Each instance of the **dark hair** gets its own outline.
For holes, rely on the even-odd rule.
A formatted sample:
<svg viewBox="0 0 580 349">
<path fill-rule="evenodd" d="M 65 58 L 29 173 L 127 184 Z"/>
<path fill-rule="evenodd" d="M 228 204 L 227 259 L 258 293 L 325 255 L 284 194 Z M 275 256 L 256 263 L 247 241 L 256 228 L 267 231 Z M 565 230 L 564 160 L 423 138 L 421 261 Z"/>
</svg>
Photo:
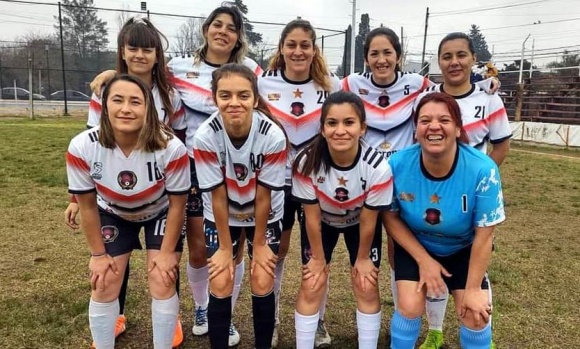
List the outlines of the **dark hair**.
<svg viewBox="0 0 580 349">
<path fill-rule="evenodd" d="M 164 53 L 164 46 L 167 46 L 167 39 L 147 18 L 138 18 L 132 17 L 124 24 L 119 33 L 117 40 L 118 47 L 117 56 L 117 72 L 123 74 L 129 74 L 127 64 L 123 58 L 123 47 L 128 46 L 143 48 L 155 48 L 157 63 L 153 66 L 152 75 L 152 80 L 159 90 L 164 109 L 166 109 L 170 125 L 173 121 L 175 116 L 171 99 L 172 89 L 173 86 L 168 76 L 166 65 L 166 59 Z"/>
<path fill-rule="evenodd" d="M 260 95 L 258 89 L 257 77 L 251 69 L 244 65 L 235 63 L 228 63 L 213 71 L 211 84 L 212 96 L 215 104 L 217 105 L 217 101 L 216 97 L 217 93 L 218 83 L 221 79 L 229 77 L 233 75 L 237 75 L 249 81 L 252 88 L 252 94 L 257 101 L 257 105 L 254 109 L 259 111 L 265 115 L 275 123 L 284 133 L 284 128 L 272 114 L 269 109 L 266 103 Z"/>
<path fill-rule="evenodd" d="M 401 57 L 402 53 L 402 49 L 399 37 L 397 35 L 392 29 L 385 27 L 378 27 L 369 32 L 366 37 L 363 45 L 364 59 L 366 61 L 368 61 L 367 57 L 369 52 L 371 43 L 374 38 L 378 36 L 385 36 L 389 41 L 395 50 L 397 58 L 397 62 Z M 400 70 L 399 63 L 398 62 L 395 67 L 395 72 Z"/>
<path fill-rule="evenodd" d="M 444 38 L 443 38 L 439 44 L 438 49 L 438 58 L 441 54 L 442 45 L 448 41 L 459 39 L 462 39 L 467 41 L 469 50 L 473 54 L 475 54 L 475 49 L 473 43 L 473 42 L 470 37 L 466 34 L 461 32 L 455 32 L 447 34 Z"/>
<path fill-rule="evenodd" d="M 469 143 L 468 137 L 463 125 L 461 114 L 461 110 L 458 103 L 456 101 L 452 96 L 442 92 L 434 92 L 427 95 L 421 99 L 416 108 L 413 119 L 416 126 L 418 119 L 422 107 L 429 103 L 441 103 L 445 105 L 449 111 L 451 118 L 460 129 L 460 136 L 458 137 L 458 141 L 464 143 Z"/>
<path fill-rule="evenodd" d="M 316 43 L 316 33 L 314 28 L 309 21 L 301 19 L 297 19 L 288 23 L 284 28 L 281 33 L 277 50 L 274 55 L 270 60 L 268 69 L 273 70 L 280 69 L 284 70 L 286 68 L 286 64 L 282 55 L 282 48 L 287 37 L 293 30 L 298 28 L 302 29 L 310 35 L 314 51 L 313 60 L 310 67 L 310 75 L 316 84 L 323 88 L 326 91 L 330 91 L 332 87 L 329 78 L 330 73 L 328 67 L 322 54 Z"/>
<path fill-rule="evenodd" d="M 173 133 L 166 124 L 159 120 L 155 106 L 154 98 L 150 88 L 149 88 L 138 78 L 134 76 L 126 74 L 117 74 L 105 87 L 103 93 L 99 135 L 99 141 L 103 147 L 112 149 L 116 146 L 116 142 L 112 125 L 108 116 L 108 101 L 111 88 L 119 81 L 126 81 L 137 85 L 143 94 L 146 108 L 146 117 L 145 122 L 139 134 L 136 149 L 140 149 L 147 152 L 151 152 L 166 148 L 168 141 L 173 138 Z"/>
<path fill-rule="evenodd" d="M 322 166 L 324 172 L 328 172 L 330 169 L 331 160 L 327 142 L 322 133 L 323 128 L 330 109 L 333 105 L 347 104 L 351 105 L 359 118 L 361 125 L 366 124 L 366 115 L 363 102 L 359 96 L 351 92 L 345 91 L 338 91 L 329 95 L 324 102 L 321 109 L 320 126 L 320 132 L 309 144 L 305 146 L 303 150 L 299 152 L 293 164 L 293 173 L 299 172 L 304 175 L 307 176 L 314 172 L 318 172 Z M 306 158 L 299 171 L 299 164 L 304 157 Z"/>
<path fill-rule="evenodd" d="M 202 32 L 203 44 L 194 54 L 194 62 L 198 64 L 201 60 L 205 60 L 209 46 L 206 36 L 209 27 L 216 17 L 222 14 L 227 14 L 232 18 L 238 38 L 229 58 L 228 63 L 242 63 L 248 52 L 248 45 L 244 28 L 243 15 L 235 5 L 230 4 L 230 2 L 223 2 L 221 6 L 213 10 L 203 23 L 201 28 Z"/>
</svg>

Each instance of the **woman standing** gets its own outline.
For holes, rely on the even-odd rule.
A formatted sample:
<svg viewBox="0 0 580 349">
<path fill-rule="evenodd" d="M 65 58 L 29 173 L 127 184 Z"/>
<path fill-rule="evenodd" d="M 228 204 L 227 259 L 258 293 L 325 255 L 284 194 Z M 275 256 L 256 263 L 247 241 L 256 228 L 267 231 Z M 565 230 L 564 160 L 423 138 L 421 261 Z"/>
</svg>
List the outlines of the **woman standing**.
<svg viewBox="0 0 580 349">
<path fill-rule="evenodd" d="M 504 206 L 498 167 L 489 157 L 466 144 L 467 137 L 463 128 L 459 106 L 451 96 L 441 93 L 434 93 L 424 97 L 419 103 L 415 114 L 417 144 L 395 154 L 389 159 L 394 179 L 393 211 L 388 212 L 387 227 L 395 242 L 395 273 L 398 292 L 398 303 L 391 324 L 391 347 L 396 349 L 413 348 L 418 337 L 427 296 L 437 297 L 448 289 L 453 294 L 458 315 L 461 322 L 460 339 L 462 348 L 489 348 L 491 344 L 491 298 L 488 291 L 489 283 L 486 273 L 491 257 L 494 227 L 505 220 Z"/>
<path fill-rule="evenodd" d="M 299 153 L 294 163 L 293 196 L 302 204 L 304 211 L 304 226 L 302 230 L 301 243 L 303 270 L 303 278 L 297 301 L 295 317 L 297 348 L 312 348 L 315 343 L 315 335 L 319 318 L 319 308 L 327 288 L 328 265 L 340 234 L 344 235 L 345 243 L 349 253 L 352 270 L 352 283 L 357 305 L 358 348 L 377 348 L 381 321 L 380 300 L 378 286 L 378 275 L 381 256 L 381 225 L 377 224 L 379 211 L 389 207 L 392 195 L 391 172 L 382 155 L 361 140 L 366 130 L 365 111 L 362 101 L 354 93 L 340 91 L 330 95 L 323 104 L 320 122 L 320 134 Z"/>
<path fill-rule="evenodd" d="M 284 133 L 272 117 L 258 94 L 257 82 L 253 71 L 243 65 L 227 64 L 212 73 L 212 95 L 218 111 L 210 116 L 200 127 L 194 138 L 193 147 L 200 188 L 203 193 L 205 243 L 207 247 L 210 287 L 210 296 L 208 313 L 210 342 L 212 348 L 228 348 L 227 334 L 231 321 L 231 304 L 235 275 L 234 260 L 239 252 L 242 230 L 246 232 L 249 243 L 248 251 L 251 261 L 251 277 L 252 303 L 255 339 L 255 348 L 270 348 L 274 326 L 275 298 L 273 293 L 275 264 L 280 243 L 284 197 L 283 189 L 286 158 L 286 139 Z"/>
<path fill-rule="evenodd" d="M 316 33 L 310 22 L 300 19 L 296 19 L 287 24 L 281 33 L 278 48 L 271 61 L 268 69 L 258 78 L 258 84 L 260 95 L 266 102 L 269 109 L 284 128 L 291 144 L 286 171 L 285 198 L 282 240 L 281 241 L 278 261 L 276 265 L 275 291 L 276 299 L 276 325 L 272 344 L 275 348 L 278 343 L 279 311 L 279 301 L 285 261 L 289 246 L 292 229 L 295 221 L 296 214 L 300 215 L 301 205 L 291 200 L 291 188 L 292 182 L 291 167 L 297 152 L 316 136 L 319 131 L 320 112 L 322 104 L 331 93 L 340 90 L 340 82 L 338 78 L 330 73 L 320 50 L 316 44 Z M 316 347 L 323 345 L 330 345 L 331 339 L 324 325 L 325 298 L 321 304 L 321 312 L 319 328 L 317 334 Z"/>
<path fill-rule="evenodd" d="M 179 301 L 175 287 L 182 244 L 181 234 L 185 212 L 186 196 L 190 186 L 188 171 L 188 160 L 184 146 L 158 118 L 154 105 L 154 98 L 149 88 L 137 78 L 129 75 L 119 75 L 112 80 L 103 93 L 103 104 L 100 126 L 83 132 L 71 141 L 67 154 L 67 170 L 69 185 L 69 192 L 77 197 L 84 231 L 91 253 L 89 265 L 92 292 L 89 307 L 89 322 L 95 346 L 100 349 L 114 348 L 115 339 L 115 325 L 119 312 L 118 298 L 125 270 L 133 249 L 140 249 L 139 230 L 144 227 L 146 244 L 149 285 L 152 301 L 153 342 L 155 348 L 171 348 L 179 310 Z"/>
<path fill-rule="evenodd" d="M 185 136 L 185 128 L 184 111 L 179 95 L 172 86 L 169 81 L 167 72 L 165 68 L 165 59 L 163 45 L 164 37 L 148 19 L 131 18 L 124 25 L 118 34 L 117 69 L 115 73 L 128 74 L 137 77 L 151 88 L 154 99 L 154 105 L 159 119 L 173 129 L 178 138 L 183 140 Z M 124 310 L 130 266 L 128 262 L 119 297 L 120 311 L 115 329 L 116 337 L 126 330 L 126 319 Z M 97 127 L 100 122 L 102 106 L 102 99 L 93 93 L 89 108 L 87 128 Z M 71 202 L 65 211 L 65 224 L 74 229 L 78 229 L 79 225 L 76 220 L 79 209 L 75 197 L 71 194 Z M 183 343 L 183 335 L 180 321 L 178 321 L 174 341 L 174 348 Z"/>
</svg>

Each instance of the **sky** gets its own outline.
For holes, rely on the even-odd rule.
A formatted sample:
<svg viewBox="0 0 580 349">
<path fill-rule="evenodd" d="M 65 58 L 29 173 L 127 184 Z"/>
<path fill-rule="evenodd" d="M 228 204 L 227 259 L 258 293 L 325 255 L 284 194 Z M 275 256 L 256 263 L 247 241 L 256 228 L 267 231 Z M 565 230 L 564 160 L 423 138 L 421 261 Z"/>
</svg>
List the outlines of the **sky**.
<svg viewBox="0 0 580 349">
<path fill-rule="evenodd" d="M 520 58 L 523 42 L 530 35 L 525 44 L 525 59 L 532 60 L 532 47 L 534 52 L 533 64 L 542 67 L 548 62 L 558 60 L 564 50 L 580 54 L 580 0 L 508 0 L 468 1 L 446 0 L 431 1 L 425 0 L 356 0 L 356 32 L 361 14 L 369 13 L 371 28 L 383 25 L 391 28 L 398 33 L 402 32 L 408 61 L 421 61 L 426 12 L 429 6 L 428 33 L 426 47 L 427 58 L 435 56 L 439 41 L 449 32 L 460 31 L 467 32 L 472 24 L 478 25 L 487 42 L 494 61 L 499 68 Z M 310 21 L 317 29 L 318 38 L 324 37 L 324 54 L 333 71 L 341 63 L 344 46 L 344 34 L 332 35 L 344 30 L 352 21 L 353 1 L 345 0 L 243 0 L 249 9 L 247 16 L 250 21 L 273 23 L 277 24 L 254 23 L 255 31 L 263 33 L 265 54 L 274 49 L 284 24 L 299 16 Z M 34 4 L 26 4 L 20 1 L 0 0 L 0 44 L 10 43 L 30 33 L 53 33 L 54 15 L 58 14 L 57 7 L 41 4 L 55 4 L 57 0 L 34 0 Z M 168 15 L 206 16 L 222 2 L 214 0 L 148 0 L 147 5 L 153 22 L 172 42 L 180 26 L 186 19 Z M 140 10 L 141 1 L 94 0 L 95 7 L 106 9 L 119 9 Z M 114 47 L 118 26 L 116 21 L 119 12 L 100 10 L 99 17 L 106 20 L 110 36 L 110 47 Z M 322 45 L 322 41 L 318 39 L 318 45 Z"/>
</svg>

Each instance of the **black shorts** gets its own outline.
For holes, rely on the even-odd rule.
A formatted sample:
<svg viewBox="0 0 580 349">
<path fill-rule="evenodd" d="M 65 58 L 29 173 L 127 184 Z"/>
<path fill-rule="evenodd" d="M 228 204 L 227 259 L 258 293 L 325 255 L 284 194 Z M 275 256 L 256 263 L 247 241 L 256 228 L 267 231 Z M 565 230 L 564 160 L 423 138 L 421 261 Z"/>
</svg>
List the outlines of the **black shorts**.
<svg viewBox="0 0 580 349">
<path fill-rule="evenodd" d="M 245 230 L 248 247 L 248 254 L 251 260 L 253 257 L 253 240 L 255 231 L 255 227 L 235 227 L 229 226 L 233 249 L 233 258 L 235 259 L 238 254 L 240 246 L 240 238 L 243 231 Z M 207 219 L 204 219 L 203 227 L 205 236 L 207 258 L 210 258 L 219 249 L 219 238 L 217 228 L 214 222 Z M 266 238 L 266 242 L 275 255 L 278 255 L 279 250 L 282 225 L 280 221 L 267 224 Z"/>
<path fill-rule="evenodd" d="M 199 184 L 196 171 L 194 159 L 190 156 L 190 171 L 191 187 L 190 192 L 188 195 L 188 200 L 186 206 L 186 211 L 187 217 L 203 217 L 203 208 L 202 193 L 199 188 Z"/>
<path fill-rule="evenodd" d="M 452 276 L 443 278 L 449 290 L 464 290 L 467 280 L 472 245 L 470 245 L 449 256 L 437 256 L 429 253 L 431 257 L 441 264 Z M 412 256 L 403 248 L 394 241 L 395 276 L 395 280 L 419 281 L 419 269 L 418 265 Z M 486 274 L 481 283 L 481 289 L 489 289 L 489 283 Z"/>
<path fill-rule="evenodd" d="M 351 267 L 355 264 L 359 247 L 360 233 L 360 224 L 344 228 L 335 228 L 321 222 L 321 228 L 322 242 L 325 258 L 327 265 L 331 262 L 333 252 L 341 233 L 343 233 L 346 247 L 348 251 Z M 382 252 L 382 225 L 378 219 L 370 251 L 370 257 L 373 263 L 377 268 L 380 267 Z M 302 265 L 307 264 L 310 259 L 312 254 L 305 226 L 305 220 L 301 219 L 300 223 L 301 237 L 301 247 Z"/>
<path fill-rule="evenodd" d="M 145 242 L 147 250 L 160 250 L 163 239 L 167 216 L 167 210 L 165 210 L 156 217 L 144 222 L 133 222 L 127 221 L 114 214 L 99 209 L 99 213 L 101 222 L 101 232 L 105 246 L 106 252 L 113 257 L 128 253 L 135 249 L 143 249 L 139 237 L 139 233 L 142 227 L 145 232 Z M 185 232 L 182 228 L 180 237 L 175 248 L 176 252 L 183 252 L 183 239 Z"/>
<path fill-rule="evenodd" d="M 282 221 L 283 231 L 288 230 L 292 228 L 295 222 L 296 218 L 296 214 L 298 214 L 299 220 L 302 214 L 302 207 L 300 203 L 292 199 L 292 193 L 291 195 L 292 187 L 287 185 L 284 188 L 284 213 Z"/>
</svg>

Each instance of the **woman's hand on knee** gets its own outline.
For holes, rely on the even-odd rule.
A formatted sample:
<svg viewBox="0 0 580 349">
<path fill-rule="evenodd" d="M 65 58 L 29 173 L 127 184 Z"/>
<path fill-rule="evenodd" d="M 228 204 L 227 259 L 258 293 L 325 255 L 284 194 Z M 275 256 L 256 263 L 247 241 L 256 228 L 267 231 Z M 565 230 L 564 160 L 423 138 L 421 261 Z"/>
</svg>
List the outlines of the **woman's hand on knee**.
<svg viewBox="0 0 580 349">
<path fill-rule="evenodd" d="M 208 258 L 208 266 L 209 280 L 212 280 L 223 272 L 227 272 L 229 275 L 229 279 L 233 281 L 234 271 L 234 265 L 233 254 L 231 250 L 222 249 L 218 249 L 213 255 L 212 257 Z"/>
<path fill-rule="evenodd" d="M 97 290 L 101 292 L 105 292 L 105 281 L 106 275 L 110 270 L 118 275 L 118 269 L 114 259 L 110 255 L 105 253 L 104 255 L 96 256 L 91 256 L 89 264 L 89 272 L 90 282 L 92 290 Z"/>
<path fill-rule="evenodd" d="M 317 258 L 311 257 L 307 264 L 303 265 L 302 270 L 303 279 L 303 283 L 306 283 L 310 289 L 316 289 L 320 282 L 322 281 L 321 279 L 322 277 L 325 283 L 329 270 L 329 269 L 324 258 Z"/>
<path fill-rule="evenodd" d="M 425 285 L 427 294 L 432 295 L 438 296 L 446 293 L 447 288 L 442 276 L 448 277 L 452 276 L 441 264 L 432 258 L 429 258 L 419 264 L 419 270 L 420 278 L 417 291 L 420 291 Z"/>
<path fill-rule="evenodd" d="M 355 281 L 355 284 L 364 292 L 366 292 L 369 285 L 373 287 L 377 287 L 379 270 L 374 264 L 368 255 L 366 258 L 357 258 L 354 265 L 352 269 L 352 276 Z"/>
<path fill-rule="evenodd" d="M 470 322 L 471 317 L 473 324 L 467 323 L 468 327 L 474 326 L 476 328 L 481 328 L 490 321 L 489 320 L 492 310 L 492 306 L 489 300 L 488 294 L 480 289 L 474 290 L 465 290 L 460 304 L 460 316 L 464 322 Z"/>
<path fill-rule="evenodd" d="M 170 286 L 176 282 L 179 266 L 179 260 L 177 252 L 163 252 L 161 251 L 154 256 L 149 260 L 148 273 L 152 273 L 156 269 L 158 270 L 161 276 L 163 282 L 166 287 Z"/>
</svg>

